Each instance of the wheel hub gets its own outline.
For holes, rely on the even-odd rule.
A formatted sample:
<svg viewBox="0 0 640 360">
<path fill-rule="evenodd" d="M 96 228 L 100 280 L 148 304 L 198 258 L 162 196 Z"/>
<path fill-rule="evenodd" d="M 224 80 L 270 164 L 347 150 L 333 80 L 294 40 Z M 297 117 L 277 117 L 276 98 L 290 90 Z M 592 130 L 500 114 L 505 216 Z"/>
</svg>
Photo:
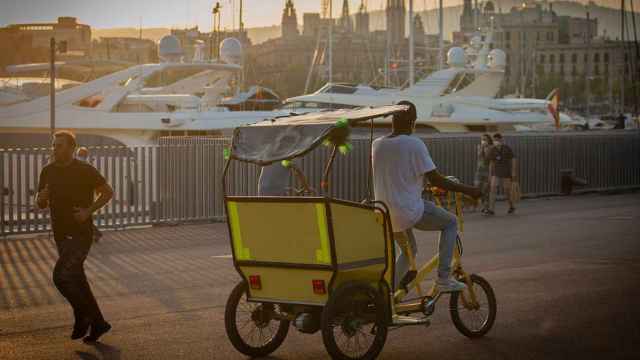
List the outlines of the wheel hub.
<svg viewBox="0 0 640 360">
<path fill-rule="evenodd" d="M 251 317 L 252 320 L 258 328 L 265 328 L 269 323 L 272 319 L 273 308 L 265 305 L 260 305 L 252 312 Z"/>
</svg>

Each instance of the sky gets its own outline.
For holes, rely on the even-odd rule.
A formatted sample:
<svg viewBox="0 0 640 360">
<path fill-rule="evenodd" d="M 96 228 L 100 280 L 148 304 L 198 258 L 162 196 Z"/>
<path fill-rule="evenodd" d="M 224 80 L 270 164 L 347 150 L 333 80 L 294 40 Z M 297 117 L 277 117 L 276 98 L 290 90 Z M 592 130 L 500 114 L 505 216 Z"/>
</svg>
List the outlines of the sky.
<svg viewBox="0 0 640 360">
<path fill-rule="evenodd" d="M 0 0 L 0 26 L 15 23 L 38 22 L 52 22 L 59 16 L 76 16 L 79 22 L 98 28 L 131 27 L 156 27 L 179 28 L 197 25 L 204 30 L 211 29 L 211 19 L 210 12 L 216 0 Z M 244 0 L 244 19 L 245 27 L 255 27 L 279 24 L 285 0 Z M 219 0 L 223 8 L 222 27 L 231 28 L 238 25 L 239 0 Z M 302 23 L 302 13 L 307 12 L 319 12 L 321 0 L 293 0 L 298 14 L 298 21 Z M 438 0 L 414 0 L 416 10 L 435 7 Z M 386 0 L 367 0 L 368 10 L 378 10 L 384 7 Z M 338 16 L 341 11 L 343 0 L 333 0 L 333 13 Z M 349 0 L 351 13 L 356 11 L 362 0 Z M 619 0 L 598 0 L 596 3 L 614 6 Z M 459 5 L 464 0 L 444 0 L 445 6 Z"/>
</svg>

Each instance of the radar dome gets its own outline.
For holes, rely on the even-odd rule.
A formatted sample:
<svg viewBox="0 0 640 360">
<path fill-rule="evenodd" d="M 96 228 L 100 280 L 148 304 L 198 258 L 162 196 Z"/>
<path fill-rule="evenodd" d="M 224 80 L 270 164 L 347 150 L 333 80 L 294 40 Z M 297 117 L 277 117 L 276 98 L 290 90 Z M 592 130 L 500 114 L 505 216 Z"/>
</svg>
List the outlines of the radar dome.
<svg viewBox="0 0 640 360">
<path fill-rule="evenodd" d="M 226 38 L 221 42 L 220 47 L 220 59 L 226 63 L 231 64 L 241 64 L 242 60 L 243 51 L 242 46 L 239 40 L 235 38 Z"/>
<path fill-rule="evenodd" d="M 466 63 L 466 57 L 464 49 L 460 47 L 453 47 L 448 51 L 447 56 L 447 64 L 451 67 L 464 67 Z"/>
<path fill-rule="evenodd" d="M 500 49 L 494 49 L 489 52 L 488 57 L 488 64 L 489 68 L 496 70 L 504 70 L 506 66 L 506 55 L 504 51 Z"/>
<path fill-rule="evenodd" d="M 176 36 L 168 35 L 163 37 L 160 41 L 159 46 L 159 56 L 163 61 L 168 62 L 179 62 L 184 54 L 184 53 L 179 40 Z"/>
</svg>

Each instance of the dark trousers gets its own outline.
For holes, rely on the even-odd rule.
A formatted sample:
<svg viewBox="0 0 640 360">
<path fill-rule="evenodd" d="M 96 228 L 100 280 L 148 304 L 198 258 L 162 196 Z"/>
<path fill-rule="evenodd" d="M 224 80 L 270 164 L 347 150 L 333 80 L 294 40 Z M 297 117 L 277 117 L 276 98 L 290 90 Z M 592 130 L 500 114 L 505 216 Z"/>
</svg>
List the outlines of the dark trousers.
<svg viewBox="0 0 640 360">
<path fill-rule="evenodd" d="M 99 323 L 105 321 L 85 275 L 84 266 L 84 262 L 88 255 L 93 240 L 91 231 L 54 231 L 54 236 L 59 256 L 53 271 L 53 280 L 56 287 L 72 306 L 76 321 L 82 319 L 86 319 L 93 323 Z"/>
</svg>

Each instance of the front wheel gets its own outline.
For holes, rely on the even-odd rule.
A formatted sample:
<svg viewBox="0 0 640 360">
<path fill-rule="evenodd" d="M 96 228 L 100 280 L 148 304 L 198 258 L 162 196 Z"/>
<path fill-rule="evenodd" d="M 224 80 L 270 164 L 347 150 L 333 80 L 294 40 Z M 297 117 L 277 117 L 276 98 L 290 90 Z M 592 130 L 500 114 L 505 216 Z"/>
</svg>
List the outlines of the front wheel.
<svg viewBox="0 0 640 360">
<path fill-rule="evenodd" d="M 477 300 L 475 303 L 472 301 L 469 288 L 461 292 L 452 293 L 450 299 L 450 312 L 452 320 L 456 328 L 464 335 L 470 338 L 476 338 L 484 336 L 492 327 L 495 321 L 497 309 L 495 294 L 490 284 L 483 278 L 475 274 L 470 275 L 471 284 L 467 284 L 467 287 L 472 286 Z M 459 280 L 464 282 L 464 278 Z"/>
<path fill-rule="evenodd" d="M 326 350 L 334 360 L 375 359 L 383 348 L 387 335 L 387 330 L 385 302 L 382 293 L 368 284 L 360 282 L 349 282 L 339 287 L 330 297 L 323 310 L 321 324 L 323 340 Z"/>
<path fill-rule="evenodd" d="M 263 303 L 258 303 L 248 302 L 246 298 L 247 290 L 247 285 L 244 281 L 237 284 L 230 295 L 227 302 L 225 310 L 225 328 L 230 341 L 235 348 L 240 352 L 248 356 L 255 357 L 260 357 L 267 356 L 278 348 L 282 343 L 286 337 L 289 329 L 290 322 L 287 320 L 279 320 L 274 317 L 279 310 L 278 305 Z"/>
</svg>

